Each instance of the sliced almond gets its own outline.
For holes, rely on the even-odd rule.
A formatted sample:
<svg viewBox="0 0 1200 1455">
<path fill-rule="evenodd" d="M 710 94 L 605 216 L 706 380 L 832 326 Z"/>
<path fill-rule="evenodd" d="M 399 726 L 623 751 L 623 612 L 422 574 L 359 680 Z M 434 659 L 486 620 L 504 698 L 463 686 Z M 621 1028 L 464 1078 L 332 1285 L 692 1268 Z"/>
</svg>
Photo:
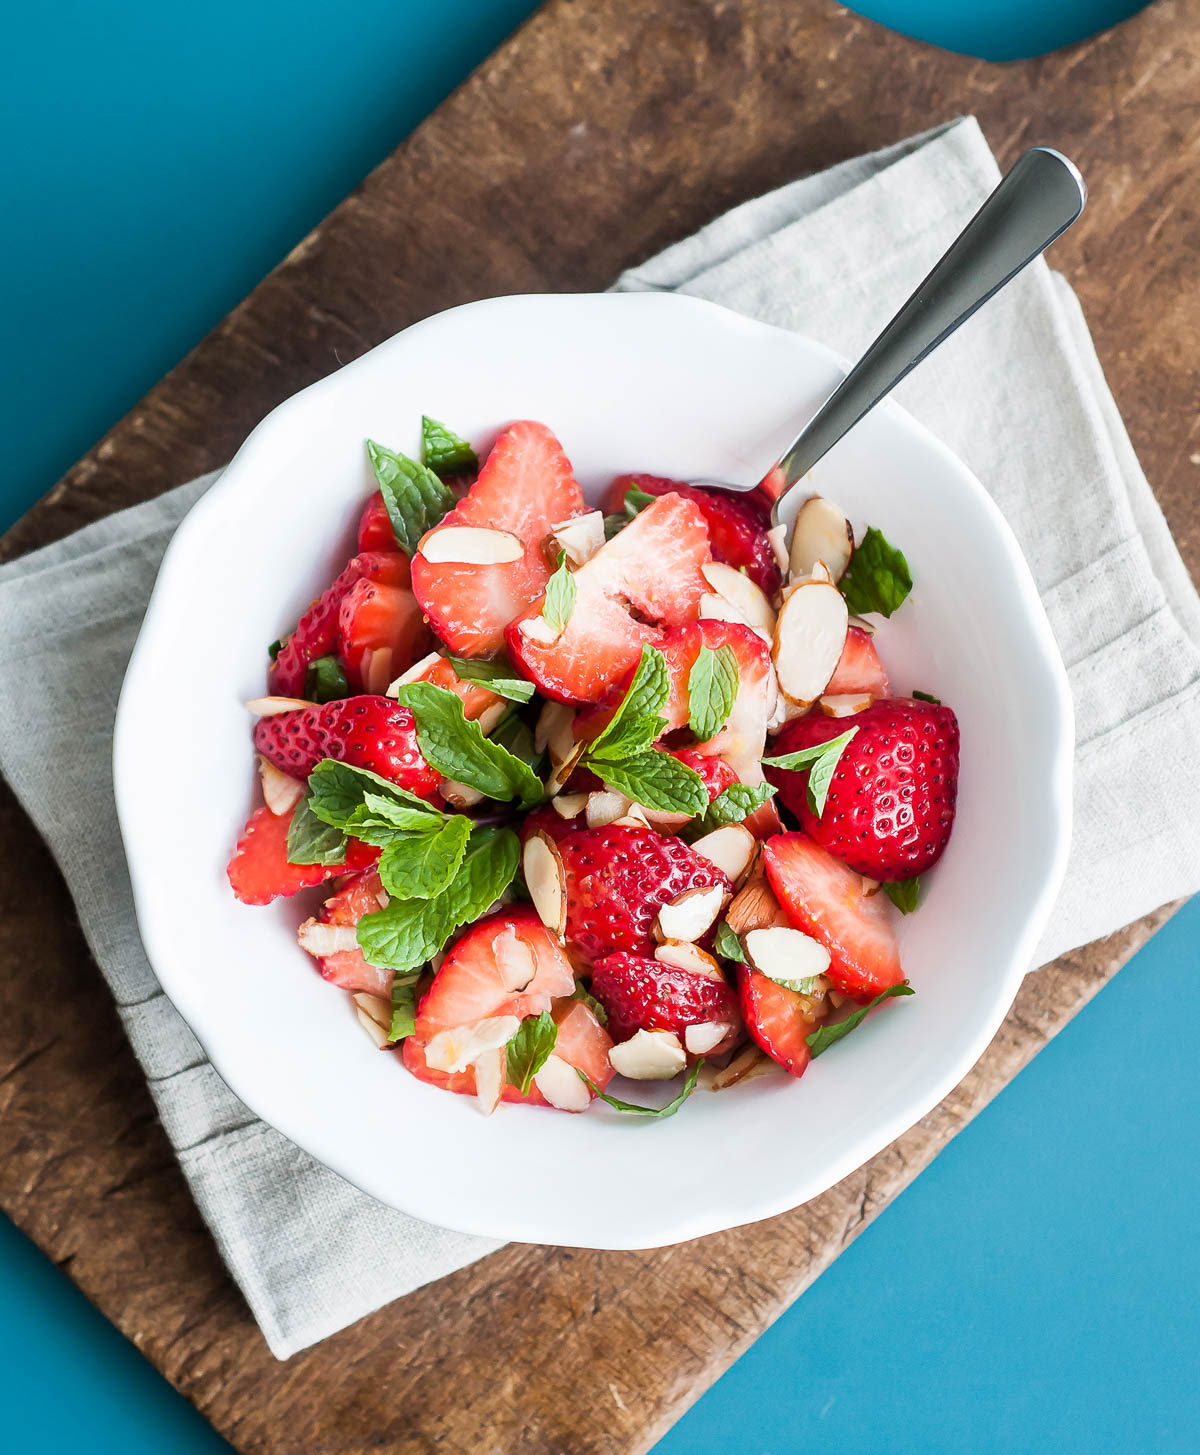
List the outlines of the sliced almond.
<svg viewBox="0 0 1200 1455">
<path fill-rule="evenodd" d="M 776 926 L 755 929 L 745 934 L 742 941 L 747 960 L 752 967 L 776 981 L 799 981 L 823 974 L 829 967 L 831 958 L 828 949 L 812 937 L 794 928 Z"/>
<path fill-rule="evenodd" d="M 596 829 L 606 827 L 626 815 L 631 805 L 631 801 L 623 795 L 614 791 L 601 790 L 588 793 L 585 811 L 588 829 Z"/>
<path fill-rule="evenodd" d="M 438 1032 L 428 1041 L 425 1050 L 427 1064 L 433 1069 L 452 1074 L 466 1070 L 484 1053 L 505 1047 L 520 1024 L 518 1017 L 509 1015 L 484 1018 L 471 1024 Z"/>
<path fill-rule="evenodd" d="M 547 621 L 543 615 L 539 614 L 532 617 L 522 620 L 517 627 L 520 634 L 542 645 L 550 646 L 554 645 L 562 634 L 562 630 L 554 627 Z"/>
<path fill-rule="evenodd" d="M 699 604 L 698 615 L 701 620 L 717 620 L 745 626 L 751 625 L 743 613 L 726 598 L 717 592 L 702 594 Z"/>
<path fill-rule="evenodd" d="M 392 668 L 393 652 L 391 646 L 366 650 L 364 654 L 361 670 L 364 689 L 367 693 L 374 695 L 383 695 L 390 684 Z"/>
<path fill-rule="evenodd" d="M 567 757 L 555 766 L 545 782 L 545 791 L 548 797 L 556 796 L 574 771 L 586 748 L 586 743 L 578 743 Z"/>
<path fill-rule="evenodd" d="M 481 1054 L 474 1063 L 476 1095 L 480 1107 L 484 1114 L 490 1116 L 499 1102 L 504 1084 L 505 1062 L 504 1048 L 498 1048 Z"/>
<path fill-rule="evenodd" d="M 764 875 L 760 872 L 753 872 L 731 903 L 725 915 L 726 922 L 734 933 L 740 935 L 774 924 L 780 913 L 779 905 Z"/>
<path fill-rule="evenodd" d="M 442 526 L 426 534 L 419 543 L 418 551 L 429 563 L 454 563 L 478 565 L 502 564 L 522 559 L 525 553 L 524 543 L 516 536 L 508 532 L 485 527 L 465 526 Z"/>
<path fill-rule="evenodd" d="M 288 813 L 305 793 L 305 784 L 285 773 L 259 753 L 257 760 L 264 800 L 273 815 L 282 816 Z"/>
<path fill-rule="evenodd" d="M 855 694 L 838 694 L 822 696 L 817 704 L 825 715 L 836 718 L 852 716 L 864 710 L 871 705 L 872 697 L 864 692 Z"/>
<path fill-rule="evenodd" d="M 497 968 L 508 991 L 514 993 L 524 990 L 533 979 L 536 971 L 536 966 L 533 952 L 529 945 L 509 925 L 493 942 L 493 951 Z"/>
<path fill-rule="evenodd" d="M 542 707 L 534 727 L 534 747 L 537 752 L 550 751 L 552 763 L 559 763 L 570 753 L 575 743 L 573 729 L 575 710 L 563 703 L 547 700 Z"/>
<path fill-rule="evenodd" d="M 388 1043 L 388 1031 L 382 1027 L 361 1007 L 356 1006 L 356 1018 L 363 1029 L 377 1047 L 382 1048 Z"/>
<path fill-rule="evenodd" d="M 820 696 L 833 675 L 846 641 L 848 615 L 845 600 L 833 585 L 814 582 L 803 585 L 789 595 L 781 609 L 776 623 L 772 653 L 781 692 L 792 704 L 810 703 Z"/>
<path fill-rule="evenodd" d="M 364 992 L 353 993 L 352 998 L 358 1008 L 386 1031 L 390 1031 L 392 1016 L 392 1007 L 390 1002 L 380 997 Z"/>
<path fill-rule="evenodd" d="M 441 654 L 436 650 L 431 652 L 410 667 L 390 684 L 385 695 L 395 697 L 399 687 L 404 685 L 423 680 L 429 671 L 441 658 Z"/>
<path fill-rule="evenodd" d="M 852 614 L 849 618 L 849 626 L 860 630 L 864 632 L 869 636 L 873 637 L 876 631 L 875 627 L 868 619 Z"/>
<path fill-rule="evenodd" d="M 733 1029 L 732 1024 L 725 1022 L 704 1022 L 687 1026 L 684 1032 L 684 1044 L 687 1052 L 695 1056 L 707 1055 L 717 1046 L 729 1036 Z"/>
<path fill-rule="evenodd" d="M 535 909 L 544 925 L 560 937 L 565 932 L 566 911 L 565 874 L 557 847 L 549 836 L 539 831 L 531 834 L 524 845 L 522 863 L 526 884 Z"/>
<path fill-rule="evenodd" d="M 354 926 L 328 924 L 310 917 L 299 926 L 298 941 L 301 947 L 314 956 L 320 958 L 347 951 L 358 950 L 357 932 Z"/>
<path fill-rule="evenodd" d="M 598 510 L 569 519 L 551 527 L 551 537 L 553 544 L 566 555 L 573 566 L 583 566 L 605 543 L 604 515 Z"/>
<path fill-rule="evenodd" d="M 701 567 L 701 572 L 713 591 L 723 597 L 734 606 L 754 629 L 769 640 L 774 629 L 775 613 L 762 589 L 744 573 L 723 562 L 709 562 Z"/>
<path fill-rule="evenodd" d="M 750 1044 L 741 1050 L 725 1068 L 716 1074 L 711 1083 L 711 1090 L 716 1091 L 724 1090 L 737 1083 L 747 1081 L 772 1070 L 776 1064 L 756 1045 Z"/>
<path fill-rule="evenodd" d="M 446 779 L 438 786 L 442 795 L 454 808 L 470 808 L 482 801 L 485 796 L 480 790 L 455 780 Z"/>
<path fill-rule="evenodd" d="M 275 696 L 265 696 L 248 700 L 245 705 L 250 712 L 260 717 L 270 716 L 310 708 L 316 704 L 308 700 L 291 697 Z"/>
<path fill-rule="evenodd" d="M 726 899 L 726 893 L 719 884 L 687 891 L 660 909 L 655 924 L 655 936 L 662 941 L 696 942 L 711 928 Z"/>
<path fill-rule="evenodd" d="M 640 1029 L 628 1040 L 613 1046 L 609 1053 L 610 1064 L 618 1074 L 637 1080 L 666 1080 L 676 1075 L 686 1067 L 686 1054 L 677 1035 L 669 1031 Z"/>
<path fill-rule="evenodd" d="M 486 736 L 492 731 L 507 714 L 509 705 L 506 701 L 502 700 L 487 706 L 476 720 L 482 733 Z"/>
<path fill-rule="evenodd" d="M 845 515 L 833 502 L 815 494 L 801 506 L 794 523 L 789 565 L 792 576 L 809 575 L 818 561 L 824 563 L 835 582 L 841 578 L 849 564 L 854 548 L 853 529 Z"/>
<path fill-rule="evenodd" d="M 694 943 L 682 941 L 667 941 L 655 947 L 654 958 L 661 963 L 672 965 L 715 981 L 724 982 L 725 978 L 716 959 Z"/>
<path fill-rule="evenodd" d="M 770 528 L 767 533 L 767 538 L 777 565 L 785 577 L 789 569 L 789 556 L 786 542 L 787 526 L 783 522 Z"/>
<path fill-rule="evenodd" d="M 669 835 L 677 833 L 682 827 L 692 821 L 692 815 L 651 810 L 640 804 L 633 803 L 630 812 L 633 817 L 640 816 L 644 822 L 663 834 Z"/>
<path fill-rule="evenodd" d="M 591 795 L 584 793 L 574 794 L 559 794 L 552 801 L 552 806 L 559 816 L 566 820 L 575 819 L 585 808 Z"/>
<path fill-rule="evenodd" d="M 714 864 L 736 885 L 747 872 L 757 851 L 757 839 L 741 822 L 721 827 L 695 840 L 691 846 L 694 852 L 704 857 Z"/>
<path fill-rule="evenodd" d="M 864 897 L 871 897 L 879 891 L 882 886 L 881 882 L 866 876 L 862 876 L 862 890 Z"/>
<path fill-rule="evenodd" d="M 613 826 L 627 828 L 647 828 L 652 827 L 645 811 L 641 805 L 635 803 L 631 803 L 626 813 L 619 819 L 615 820 Z"/>
<path fill-rule="evenodd" d="M 533 1078 L 533 1083 L 550 1104 L 560 1110 L 578 1112 L 587 1110 L 591 1101 L 591 1091 L 573 1066 L 552 1052 Z"/>
</svg>

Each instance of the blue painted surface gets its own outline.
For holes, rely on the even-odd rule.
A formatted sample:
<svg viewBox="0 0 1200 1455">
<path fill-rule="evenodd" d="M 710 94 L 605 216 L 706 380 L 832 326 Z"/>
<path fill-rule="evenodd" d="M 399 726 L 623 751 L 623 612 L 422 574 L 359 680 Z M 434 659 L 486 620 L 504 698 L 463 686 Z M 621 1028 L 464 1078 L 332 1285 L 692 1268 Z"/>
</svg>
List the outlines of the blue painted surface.
<svg viewBox="0 0 1200 1455">
<path fill-rule="evenodd" d="M 1193 1043 L 1200 903 L 1193 903 L 941 1157 L 659 1446 L 661 1455 L 771 1455 L 800 1448 L 854 1452 L 1183 1451 L 1200 1416 L 1193 1368 L 1200 1327 L 1193 1298 L 1200 1263 L 1192 1238 L 1200 1188 L 1195 1128 L 1200 1094 Z M 190 9 L 132 0 L 117 8 L 67 0 L 9 14 L 0 64 L 0 129 L 5 145 L 5 226 L 0 232 L 6 343 L 0 361 L 6 427 L 0 526 L 16 517 L 271 267 L 273 263 L 534 7 L 529 0 L 360 0 L 351 8 L 307 0 L 218 0 Z M 78 1448 L 100 1455 L 200 1455 L 227 1447 L 14 1228 L 0 1219 L 0 1448 L 28 1455 Z M 902 30 L 989 57 L 1036 53 L 1138 9 L 1126 0 L 869 0 L 856 8 Z"/>
</svg>

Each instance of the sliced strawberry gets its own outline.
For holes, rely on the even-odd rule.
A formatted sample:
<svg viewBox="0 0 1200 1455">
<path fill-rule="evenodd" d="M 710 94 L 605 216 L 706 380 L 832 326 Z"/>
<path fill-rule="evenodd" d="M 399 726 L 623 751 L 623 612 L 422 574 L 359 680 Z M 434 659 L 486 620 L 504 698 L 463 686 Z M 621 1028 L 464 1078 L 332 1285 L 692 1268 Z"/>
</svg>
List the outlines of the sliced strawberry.
<svg viewBox="0 0 1200 1455">
<path fill-rule="evenodd" d="M 703 781 L 711 803 L 727 788 L 738 781 L 737 776 L 733 770 L 722 758 L 715 756 L 707 756 L 692 748 L 673 750 L 672 755 L 699 774 Z"/>
<path fill-rule="evenodd" d="M 829 978 L 838 991 L 864 1001 L 905 979 L 885 894 L 866 895 L 862 876 L 834 857 L 804 833 L 792 832 L 776 836 L 764 844 L 763 859 L 769 882 L 787 916 L 795 926 L 820 941 L 830 952 Z"/>
<path fill-rule="evenodd" d="M 743 570 L 771 598 L 782 587 L 782 575 L 767 535 L 769 509 L 765 511 L 761 502 L 748 495 L 720 491 L 646 474 L 618 476 L 605 496 L 605 510 L 618 513 L 624 509 L 626 490 L 633 488 L 655 496 L 676 493 L 696 503 L 706 520 L 713 559 Z"/>
<path fill-rule="evenodd" d="M 429 1066 L 426 1059 L 427 1038 L 412 1034 L 401 1043 L 401 1054 L 404 1065 L 418 1079 L 456 1094 L 474 1096 L 476 1089 L 474 1066 L 469 1066 L 461 1071 L 448 1073 Z M 536 1086 L 531 1084 L 528 1095 L 522 1095 L 519 1088 L 507 1083 L 501 1088 L 501 1101 L 545 1106 L 549 1105 Z"/>
<path fill-rule="evenodd" d="M 397 543 L 381 491 L 376 491 L 368 500 L 360 518 L 358 530 L 358 552 L 396 552 Z"/>
<path fill-rule="evenodd" d="M 421 756 L 411 711 L 386 697 L 362 695 L 261 718 L 255 728 L 255 746 L 268 760 L 293 777 L 306 780 L 314 767 L 324 758 L 332 758 L 370 770 L 429 800 L 434 797 L 440 777 Z"/>
<path fill-rule="evenodd" d="M 256 809 L 246 824 L 227 867 L 227 876 L 236 898 L 247 904 L 263 906 L 280 897 L 288 897 L 350 870 L 360 869 L 378 857 L 378 850 L 350 839 L 346 864 L 332 866 L 292 864 L 287 857 L 287 836 L 294 809 L 283 815 L 275 815 L 266 806 Z"/>
<path fill-rule="evenodd" d="M 510 532 L 526 546 L 522 558 L 501 564 L 475 565 L 451 562 L 431 563 L 419 551 L 412 561 L 413 590 L 438 637 L 457 655 L 487 657 L 503 649 L 505 626 L 541 596 L 552 571 L 542 548 L 552 526 L 586 510 L 580 489 L 558 439 L 543 424 L 519 420 L 499 436 L 479 476 L 462 501 L 442 521 L 440 527 L 471 526 Z"/>
<path fill-rule="evenodd" d="M 460 678 L 447 658 L 439 654 L 430 654 L 421 665 L 421 671 L 405 680 L 426 682 L 453 692 L 461 699 L 467 720 L 475 720 L 482 716 L 488 709 L 503 703 L 504 699 L 474 681 Z"/>
<path fill-rule="evenodd" d="M 661 908 L 689 890 L 717 885 L 730 895 L 733 885 L 716 866 L 678 839 L 662 836 L 653 829 L 611 826 L 601 829 L 576 829 L 556 839 L 565 874 L 566 940 L 584 959 L 595 960 L 618 950 L 644 955 L 653 951 L 652 928 Z"/>
<path fill-rule="evenodd" d="M 353 558 L 330 586 L 307 610 L 280 650 L 268 676 L 270 690 L 277 695 L 299 697 L 304 696 L 306 672 L 309 663 L 335 651 L 339 611 L 343 600 L 359 580 L 365 579 L 388 585 L 403 586 L 408 585 L 409 565 L 403 554 L 397 550 L 393 549 L 387 552 L 361 554 Z"/>
<path fill-rule="evenodd" d="M 447 954 L 417 1012 L 417 1034 L 426 1039 L 440 1030 L 461 1027 L 492 1016 L 512 1015 L 522 1018 L 549 1010 L 553 998 L 570 995 L 574 988 L 574 972 L 562 949 L 530 907 L 509 907 L 489 916 L 465 931 Z"/>
<path fill-rule="evenodd" d="M 319 917 L 320 923 L 342 927 L 355 927 L 364 916 L 386 906 L 387 898 L 377 871 L 373 868 L 356 875 L 345 882 L 335 895 L 326 900 Z M 387 998 L 390 994 L 393 971 L 368 963 L 359 949 L 346 949 L 315 957 L 320 974 L 332 983 L 350 992 L 365 992 Z"/>
<path fill-rule="evenodd" d="M 890 693 L 890 682 L 870 634 L 861 628 L 852 626 L 848 631 L 842 654 L 831 678 L 825 689 L 825 695 L 868 694 L 874 697 L 887 697 Z"/>
<path fill-rule="evenodd" d="M 616 952 L 596 962 L 592 969 L 591 992 L 603 1004 L 608 1016 L 608 1030 L 616 1042 L 626 1041 L 640 1029 L 676 1032 L 682 1041 L 687 1027 L 708 1022 L 722 1022 L 731 1027 L 727 1036 L 709 1054 L 718 1054 L 734 1045 L 742 1028 L 736 995 L 728 984 L 701 974 L 643 956 Z"/>
<path fill-rule="evenodd" d="M 738 965 L 739 999 L 746 1030 L 763 1051 L 792 1075 L 798 1077 L 802 1075 L 811 1057 L 811 1050 L 806 1039 L 820 1025 L 820 1018 L 810 1019 L 805 1012 L 813 1005 L 811 1000 L 779 984 L 747 965 Z"/>
<path fill-rule="evenodd" d="M 337 636 L 337 652 L 351 689 L 383 694 L 389 684 L 429 648 L 433 639 L 414 595 L 408 588 L 364 579 L 355 584 L 340 603 Z"/>
</svg>

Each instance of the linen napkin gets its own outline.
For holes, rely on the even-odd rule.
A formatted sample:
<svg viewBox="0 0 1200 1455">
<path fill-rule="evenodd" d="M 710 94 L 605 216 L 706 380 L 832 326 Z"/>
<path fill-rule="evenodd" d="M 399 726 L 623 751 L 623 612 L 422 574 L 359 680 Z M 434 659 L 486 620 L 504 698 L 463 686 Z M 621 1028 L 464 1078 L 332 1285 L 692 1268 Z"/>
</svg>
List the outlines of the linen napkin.
<svg viewBox="0 0 1200 1455">
<path fill-rule="evenodd" d="M 492 1251 L 498 1245 L 423 1224 L 373 1202 L 260 1122 L 224 1086 L 156 982 L 138 939 L 113 805 L 110 760 L 112 722 L 121 679 L 163 550 L 183 513 L 215 478 L 212 474 L 0 568 L 0 767 L 57 858 L 201 1212 L 275 1354 L 282 1359 L 401 1295 Z M 965 459 L 995 496 L 1027 553 L 1070 673 L 1078 721 L 1075 841 L 1067 881 L 1038 961 L 1087 942 L 1200 885 L 1200 821 L 1186 755 L 1200 735 L 1200 604 L 1129 444 L 1072 292 L 1040 262 L 988 305 L 900 387 L 900 401 Z M 966 118 L 747 203 L 618 280 L 617 289 L 679 289 L 812 335 L 846 355 L 857 354 L 995 185 L 999 172 L 975 121 Z M 1140 821 L 1130 826 L 1122 808 L 1132 795 L 1143 806 Z"/>
</svg>

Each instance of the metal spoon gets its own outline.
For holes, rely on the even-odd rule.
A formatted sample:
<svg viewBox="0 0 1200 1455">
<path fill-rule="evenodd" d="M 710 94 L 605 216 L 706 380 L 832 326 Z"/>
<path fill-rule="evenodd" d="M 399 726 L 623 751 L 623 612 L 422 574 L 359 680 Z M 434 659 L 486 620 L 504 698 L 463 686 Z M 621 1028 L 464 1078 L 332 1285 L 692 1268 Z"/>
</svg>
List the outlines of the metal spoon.
<svg viewBox="0 0 1200 1455">
<path fill-rule="evenodd" d="M 1086 203 L 1086 185 L 1074 164 L 1056 150 L 1038 146 L 1024 153 L 907 301 L 803 429 L 779 462 L 786 484 L 772 511 L 772 524 L 791 523 L 800 504 L 799 493 L 791 488 L 883 397 L 971 315 L 1041 253 L 1079 217 Z M 754 487 L 708 481 L 700 482 L 738 491 Z"/>
</svg>

